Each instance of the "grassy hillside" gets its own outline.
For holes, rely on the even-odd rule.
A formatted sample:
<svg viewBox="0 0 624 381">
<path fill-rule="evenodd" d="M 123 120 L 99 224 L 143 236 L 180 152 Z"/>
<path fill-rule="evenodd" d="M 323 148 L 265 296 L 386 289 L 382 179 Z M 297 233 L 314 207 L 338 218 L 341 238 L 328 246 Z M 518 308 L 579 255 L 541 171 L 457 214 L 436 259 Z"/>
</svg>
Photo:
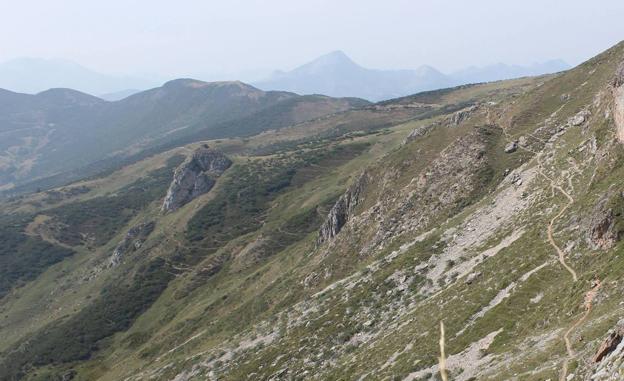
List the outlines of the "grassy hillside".
<svg viewBox="0 0 624 381">
<path fill-rule="evenodd" d="M 614 112 L 618 70 L 624 59 L 624 48 L 621 44 L 574 69 L 558 75 L 469 86 L 421 94 L 334 114 L 251 136 L 223 138 L 206 142 L 234 161 L 212 189 L 170 214 L 159 211 L 172 171 L 199 143 L 170 149 L 103 175 L 52 190 L 4 201 L 2 209 L 6 235 L 17 249 L 2 254 L 18 284 L 7 283 L 0 305 L 0 373 L 5 379 L 166 380 L 220 379 L 438 380 L 439 322 L 445 321 L 447 370 L 453 380 L 502 380 L 589 379 L 602 364 L 591 361 L 606 335 L 622 317 L 621 297 L 624 190 L 622 186 L 624 148 L 617 139 Z M 110 265 L 113 252 L 131 227 L 153 221 L 155 228 L 138 248 L 125 254 L 118 265 Z M 30 264 L 35 271 L 24 273 L 21 269 Z M 57 253 L 42 259 L 38 252 Z"/>
<path fill-rule="evenodd" d="M 97 170 L 112 168 L 147 149 L 156 149 L 160 151 L 179 145 L 203 139 L 251 135 L 270 129 L 278 128 L 367 104 L 364 100 L 348 98 L 339 99 L 319 96 L 304 96 L 283 92 L 264 92 L 239 82 L 221 82 L 209 83 L 181 78 L 167 83 L 161 87 L 139 93 L 116 102 L 109 102 L 68 89 L 54 89 L 35 95 L 18 94 L 3 90 L 0 94 L 2 116 L 0 120 L 0 190 L 8 190 L 15 186 L 55 176 L 59 179 L 53 184 L 92 174 Z M 41 182 L 27 189 L 49 185 Z"/>
</svg>

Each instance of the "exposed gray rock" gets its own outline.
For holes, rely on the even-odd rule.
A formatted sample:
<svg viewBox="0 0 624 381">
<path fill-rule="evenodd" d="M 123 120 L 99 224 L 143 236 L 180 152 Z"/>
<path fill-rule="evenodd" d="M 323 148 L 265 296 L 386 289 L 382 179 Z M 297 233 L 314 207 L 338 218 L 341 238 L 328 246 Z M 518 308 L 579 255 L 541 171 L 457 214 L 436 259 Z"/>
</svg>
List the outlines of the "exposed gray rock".
<svg viewBox="0 0 624 381">
<path fill-rule="evenodd" d="M 585 378 L 585 380 L 600 381 L 617 381 L 622 379 L 621 377 L 624 372 L 624 341 L 622 340 L 624 336 L 624 320 L 620 320 L 612 330 L 608 333 L 606 337 L 598 348 L 592 359 L 594 365 L 590 372 Z"/>
<path fill-rule="evenodd" d="M 433 124 L 429 124 L 427 125 L 421 126 L 416 128 L 409 133 L 405 140 L 403 144 L 406 144 L 416 139 L 425 135 L 437 125 Z"/>
<path fill-rule="evenodd" d="M 620 192 L 610 191 L 598 201 L 589 219 L 588 240 L 591 246 L 595 249 L 599 249 L 606 250 L 612 248 L 621 239 L 624 234 L 624 216 L 622 215 L 624 207 L 624 195 Z"/>
<path fill-rule="evenodd" d="M 620 143 L 624 143 L 624 62 L 622 62 L 617 69 L 615 77 L 612 83 L 613 92 L 612 92 L 614 100 L 613 103 L 613 115 L 616 127 L 616 134 L 617 138 Z"/>
<path fill-rule="evenodd" d="M 402 144 L 406 144 L 418 138 L 427 134 L 436 127 L 440 126 L 451 127 L 455 127 L 459 125 L 471 117 L 473 113 L 479 109 L 479 105 L 474 105 L 458 111 L 451 115 L 428 125 L 420 126 L 411 131 Z"/>
<path fill-rule="evenodd" d="M 471 273 L 466 277 L 465 282 L 465 284 L 469 285 L 473 283 L 476 279 L 480 277 L 483 274 L 479 271 Z"/>
<path fill-rule="evenodd" d="M 460 124 L 464 121 L 468 119 L 472 114 L 472 113 L 478 109 L 478 105 L 474 105 L 456 112 L 452 115 L 450 120 L 451 124 L 456 126 Z"/>
<path fill-rule="evenodd" d="M 367 183 L 367 176 L 364 172 L 351 187 L 339 198 L 330 211 L 325 222 L 324 222 L 319 231 L 319 235 L 317 241 L 318 245 L 330 240 L 337 235 L 352 215 L 355 208 L 361 200 L 362 195 Z"/>
<path fill-rule="evenodd" d="M 169 212 L 174 211 L 186 204 L 200 195 L 208 192 L 214 185 L 218 177 L 231 166 L 232 162 L 224 154 L 205 145 L 199 148 L 176 169 L 174 174 L 173 179 L 163 203 L 162 208 L 162 212 Z"/>
<path fill-rule="evenodd" d="M 621 320 L 616 327 L 610 332 L 608 334 L 596 352 L 591 362 L 598 363 L 603 359 L 609 354 L 615 350 L 622 340 L 624 336 L 624 325 Z"/>
<path fill-rule="evenodd" d="M 583 110 L 570 118 L 569 117 L 568 123 L 573 126 L 579 126 L 583 124 L 588 118 L 591 114 L 588 110 Z"/>
<path fill-rule="evenodd" d="M 505 146 L 504 151 L 506 153 L 512 153 L 516 151 L 518 147 L 518 142 L 516 141 L 512 141 Z"/>
<path fill-rule="evenodd" d="M 126 234 L 123 240 L 118 244 L 109 260 L 109 266 L 113 267 L 118 265 L 121 261 L 123 256 L 127 253 L 137 250 L 141 247 L 146 238 L 151 234 L 156 224 L 152 221 L 146 223 L 142 223 L 131 228 Z"/>
</svg>

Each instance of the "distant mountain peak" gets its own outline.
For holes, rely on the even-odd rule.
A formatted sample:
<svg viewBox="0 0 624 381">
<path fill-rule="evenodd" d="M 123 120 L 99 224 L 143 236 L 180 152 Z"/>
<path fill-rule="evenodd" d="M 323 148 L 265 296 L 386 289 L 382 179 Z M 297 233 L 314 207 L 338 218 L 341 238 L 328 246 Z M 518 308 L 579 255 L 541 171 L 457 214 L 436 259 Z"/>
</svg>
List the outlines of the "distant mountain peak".
<svg viewBox="0 0 624 381">
<path fill-rule="evenodd" d="M 360 68 L 360 66 L 356 63 L 342 51 L 337 50 L 321 56 L 308 63 L 298 67 L 293 71 L 311 71 L 313 72 L 323 70 L 341 68 Z"/>
</svg>

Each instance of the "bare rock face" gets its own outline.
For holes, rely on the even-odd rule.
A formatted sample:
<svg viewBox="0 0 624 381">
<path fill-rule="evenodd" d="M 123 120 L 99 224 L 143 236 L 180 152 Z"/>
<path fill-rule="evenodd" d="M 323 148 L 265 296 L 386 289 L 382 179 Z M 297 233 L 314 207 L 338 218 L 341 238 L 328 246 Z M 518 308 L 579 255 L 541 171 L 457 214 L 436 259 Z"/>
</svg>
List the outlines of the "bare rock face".
<svg viewBox="0 0 624 381">
<path fill-rule="evenodd" d="M 469 119 L 475 112 L 479 110 L 479 105 L 474 105 L 460 110 L 449 116 L 430 124 L 417 127 L 410 132 L 402 144 L 407 144 L 415 140 L 420 137 L 424 136 L 436 127 L 441 126 L 449 128 L 457 127 L 458 126 Z"/>
<path fill-rule="evenodd" d="M 176 210 L 202 194 L 207 193 L 214 185 L 218 177 L 231 166 L 232 162 L 223 154 L 205 145 L 199 148 L 176 169 L 172 181 L 162 206 L 162 211 L 166 213 Z"/>
<path fill-rule="evenodd" d="M 512 153 L 516 151 L 518 147 L 518 142 L 516 141 L 512 141 L 505 146 L 504 151 L 506 153 Z"/>
<path fill-rule="evenodd" d="M 604 359 L 608 355 L 614 351 L 618 346 L 624 337 L 624 327 L 618 325 L 613 331 L 609 332 L 608 336 L 604 340 L 596 352 L 591 362 L 597 363 Z"/>
<path fill-rule="evenodd" d="M 425 135 L 437 125 L 434 124 L 428 124 L 430 125 L 426 125 L 418 127 L 411 131 L 405 139 L 403 143 L 403 144 L 407 144 L 416 139 Z"/>
<path fill-rule="evenodd" d="M 568 123 L 572 126 L 579 126 L 586 122 L 589 117 L 592 113 L 587 110 L 583 110 L 570 118 L 569 117 Z"/>
<path fill-rule="evenodd" d="M 463 122 L 471 117 L 474 112 L 478 110 L 479 106 L 475 105 L 471 106 L 456 112 L 452 115 L 450 120 L 450 124 L 456 126 L 460 125 Z"/>
<path fill-rule="evenodd" d="M 319 235 L 317 241 L 319 245 L 330 240 L 337 235 L 352 215 L 355 208 L 361 200 L 367 181 L 366 173 L 363 173 L 351 187 L 339 198 L 330 211 L 325 222 L 324 222 L 319 231 Z"/>
<path fill-rule="evenodd" d="M 113 267 L 118 265 L 121 262 L 122 258 L 126 253 L 137 250 L 141 247 L 146 238 L 151 234 L 156 224 L 152 221 L 146 223 L 142 223 L 131 228 L 126 234 L 123 240 L 118 244 L 109 260 L 109 266 Z"/>
<path fill-rule="evenodd" d="M 616 127 L 616 135 L 620 143 L 624 143 L 624 61 L 619 67 L 616 73 L 616 75 L 612 83 L 613 91 L 614 104 L 613 105 L 613 114 Z"/>
<path fill-rule="evenodd" d="M 590 217 L 589 223 L 588 240 L 591 246 L 595 249 L 607 250 L 613 247 L 624 235 L 624 194 L 611 190 L 597 203 Z"/>
<path fill-rule="evenodd" d="M 610 381 L 621 380 L 624 373 L 624 321 L 620 320 L 603 341 L 597 350 L 592 359 L 593 366 L 590 372 L 584 379 L 594 381 Z"/>
</svg>

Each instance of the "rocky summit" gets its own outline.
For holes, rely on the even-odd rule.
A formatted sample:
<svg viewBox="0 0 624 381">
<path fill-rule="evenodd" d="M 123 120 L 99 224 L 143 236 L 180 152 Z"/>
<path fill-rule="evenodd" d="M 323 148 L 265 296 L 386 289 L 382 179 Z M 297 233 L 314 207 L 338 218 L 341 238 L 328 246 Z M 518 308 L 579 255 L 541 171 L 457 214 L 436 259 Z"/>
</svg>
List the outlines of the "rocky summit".
<svg viewBox="0 0 624 381">
<path fill-rule="evenodd" d="M 163 108 L 182 96 L 189 110 L 205 110 L 188 119 L 179 113 L 166 132 L 194 123 L 184 138 L 101 167 L 96 174 L 78 171 L 79 178 L 0 199 L 0 380 L 363 380 L 441 380 L 615 381 L 623 379 L 624 363 L 624 147 L 622 136 L 624 42 L 573 68 L 561 73 L 427 91 L 375 104 L 252 90 L 243 84 L 179 81 L 125 102 L 157 101 Z M 73 94 L 77 114 L 101 102 Z M 211 121 L 208 136 L 199 121 L 220 116 L 221 122 Z"/>
</svg>

